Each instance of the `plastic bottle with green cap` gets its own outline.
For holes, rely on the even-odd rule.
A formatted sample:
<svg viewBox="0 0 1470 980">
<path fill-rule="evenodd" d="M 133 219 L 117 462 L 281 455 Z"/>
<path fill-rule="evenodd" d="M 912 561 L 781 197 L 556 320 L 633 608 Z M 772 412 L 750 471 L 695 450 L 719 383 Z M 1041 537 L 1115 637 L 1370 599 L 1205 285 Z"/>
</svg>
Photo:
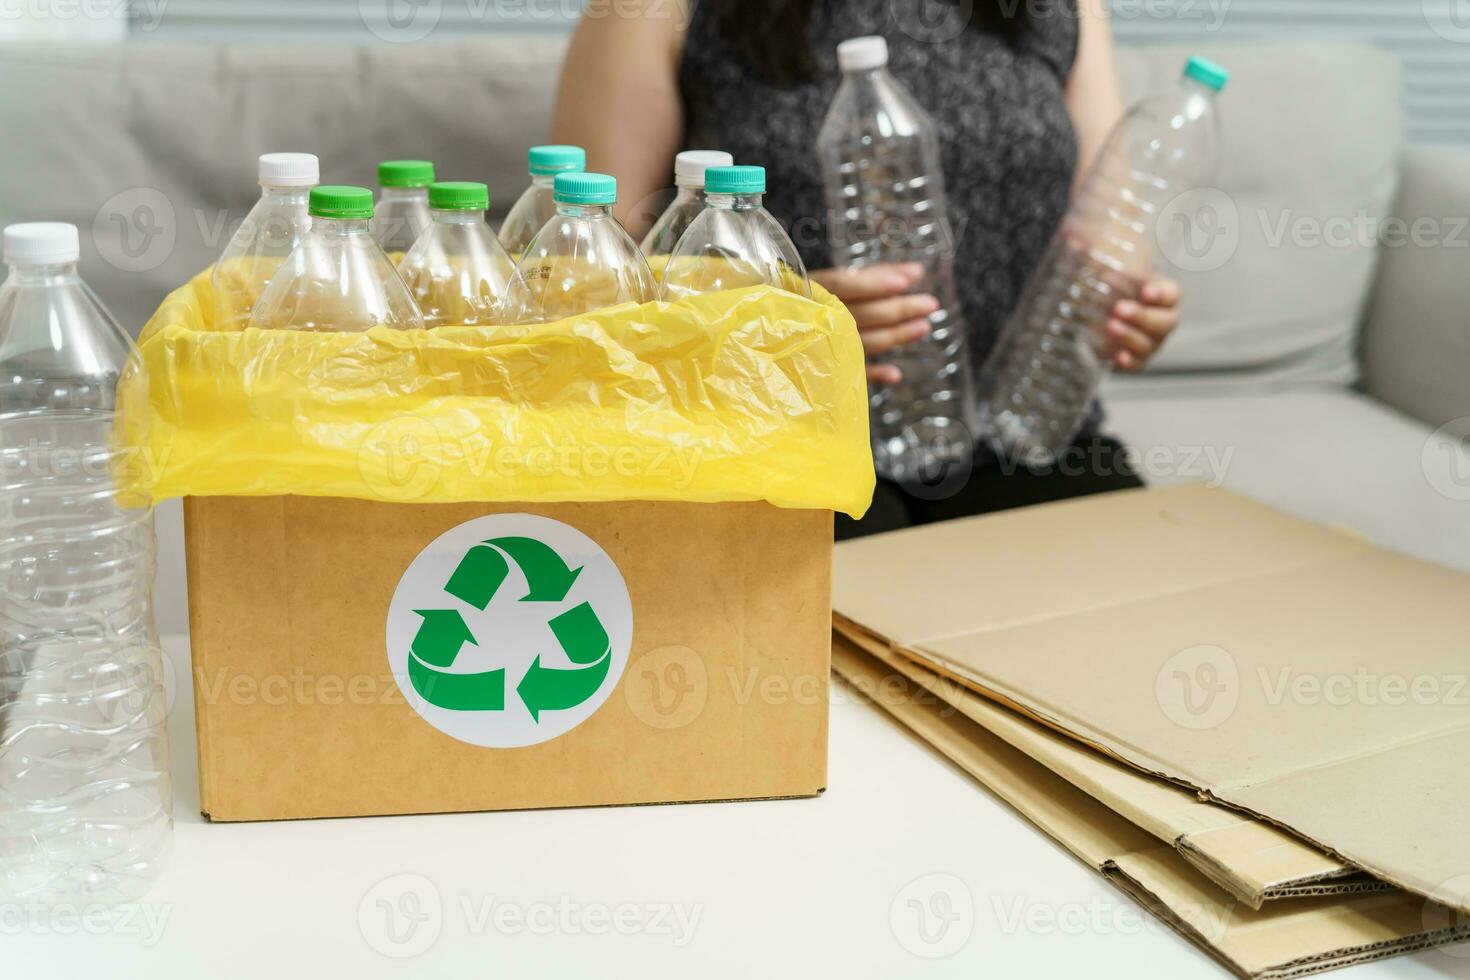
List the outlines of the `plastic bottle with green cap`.
<svg viewBox="0 0 1470 980">
<path fill-rule="evenodd" d="M 501 244 L 513 260 L 518 260 L 534 237 L 556 213 L 554 197 L 554 182 L 556 175 L 563 173 L 577 173 L 586 171 L 586 153 L 581 147 L 562 145 L 533 146 L 528 152 L 528 167 L 531 183 L 513 205 L 500 229 L 499 238 Z"/>
<path fill-rule="evenodd" d="M 660 299 L 671 301 L 691 295 L 763 285 L 772 286 L 810 297 L 810 287 L 802 260 L 782 225 L 761 205 L 766 188 L 766 171 L 760 166 L 728 166 L 708 169 L 705 175 L 706 208 L 698 215 L 673 250 L 663 274 Z"/>
<path fill-rule="evenodd" d="M 680 152 L 675 160 L 675 198 L 655 222 L 641 244 L 642 251 L 650 258 L 670 255 L 684 234 L 706 207 L 705 176 L 710 168 L 733 165 L 734 161 L 730 154 L 722 151 L 696 150 Z"/>
<path fill-rule="evenodd" d="M 612 176 L 584 173 L 560 173 L 554 179 L 555 214 L 529 243 L 520 261 L 516 287 L 519 319 L 526 322 L 548 322 L 622 304 L 653 301 L 658 286 L 642 253 L 612 212 L 617 196 L 617 182 Z"/>
<path fill-rule="evenodd" d="M 1205 58 L 1193 57 L 1187 61 L 1178 85 L 1143 100 L 1113 128 L 979 376 L 980 432 L 1004 458 L 1041 465 L 1054 462 L 1071 444 L 1093 412 L 1097 390 L 1116 359 L 1129 357 L 1121 332 L 1130 329 L 1111 318 L 1119 300 L 1137 300 L 1144 284 L 1156 275 L 1164 258 L 1203 273 L 1229 258 L 1218 250 L 1228 239 L 1208 195 L 1191 195 L 1211 182 L 1219 151 L 1215 101 L 1228 79 L 1228 71 Z"/>
<path fill-rule="evenodd" d="M 423 160 L 390 160 L 378 164 L 379 197 L 373 221 L 373 232 L 380 245 L 391 255 L 406 253 L 430 224 L 428 189 L 435 179 L 434 164 Z"/>
<path fill-rule="evenodd" d="M 406 329 L 422 328 L 424 324 L 419 308 L 389 257 L 373 236 L 370 224 L 374 215 L 373 192 L 363 187 L 328 185 L 313 188 L 309 196 L 310 229 L 270 283 L 252 312 L 250 325 L 257 328 L 327 332 L 363 332 L 375 328 Z"/>
<path fill-rule="evenodd" d="M 506 308 L 516 269 L 483 217 L 490 204 L 487 185 L 473 182 L 437 182 L 429 187 L 429 203 L 432 221 L 399 265 L 399 272 L 419 306 L 427 328 L 455 325 L 479 326 L 508 322 L 516 312 Z"/>
<path fill-rule="evenodd" d="M 310 189 L 318 183 L 320 165 L 316 156 L 305 153 L 267 153 L 258 158 L 258 178 L 261 189 L 261 196 L 237 229 L 215 265 L 212 275 L 215 325 L 224 329 L 242 329 L 247 326 L 253 306 L 281 265 L 299 243 L 309 226 L 308 197 Z"/>
</svg>

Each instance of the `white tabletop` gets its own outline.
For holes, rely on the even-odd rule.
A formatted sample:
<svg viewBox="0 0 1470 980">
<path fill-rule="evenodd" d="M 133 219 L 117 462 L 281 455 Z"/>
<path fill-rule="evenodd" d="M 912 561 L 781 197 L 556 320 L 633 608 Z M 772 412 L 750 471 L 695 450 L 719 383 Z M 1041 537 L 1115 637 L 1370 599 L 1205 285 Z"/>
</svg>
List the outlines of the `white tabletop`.
<svg viewBox="0 0 1470 980">
<path fill-rule="evenodd" d="M 170 864 L 142 906 L 110 922 L 0 921 L 4 977 L 212 978 L 217 977 L 537 976 L 768 977 L 1020 976 L 1223 977 L 1227 974 L 882 713 L 834 686 L 829 791 L 813 800 L 215 825 L 200 819 L 186 639 L 165 642 L 179 682 L 170 721 L 176 780 L 176 831 Z M 1470 977 L 1470 947 L 1399 957 L 1353 968 L 1354 980 L 1388 977 Z M 911 901 L 949 915 L 920 933 Z"/>
</svg>

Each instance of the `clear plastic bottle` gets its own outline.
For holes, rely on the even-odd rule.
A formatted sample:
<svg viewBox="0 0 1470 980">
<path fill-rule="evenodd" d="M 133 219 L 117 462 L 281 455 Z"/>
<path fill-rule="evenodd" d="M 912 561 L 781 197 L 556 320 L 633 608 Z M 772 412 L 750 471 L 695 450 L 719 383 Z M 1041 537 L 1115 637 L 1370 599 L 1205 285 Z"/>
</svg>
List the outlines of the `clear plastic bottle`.
<svg viewBox="0 0 1470 980">
<path fill-rule="evenodd" d="M 1035 464 L 1048 462 L 1069 445 L 1086 420 L 1115 350 L 1105 331 L 1115 303 L 1134 298 L 1158 266 L 1158 254 L 1181 228 L 1158 221 L 1162 211 L 1174 198 L 1209 181 L 1216 162 L 1218 133 L 1213 101 L 1228 79 L 1227 71 L 1203 59 L 1189 59 L 1179 88 L 1145 100 L 1130 112 L 1113 130 L 979 376 L 982 431 L 1006 457 Z"/>
<path fill-rule="evenodd" d="M 499 232 L 499 242 L 513 261 L 519 261 L 532 240 L 556 213 L 553 188 L 556 175 L 563 173 L 578 173 L 586 170 L 586 153 L 581 147 L 562 145 L 545 145 L 531 148 L 528 152 L 528 164 L 531 184 L 520 196 L 510 210 Z"/>
<path fill-rule="evenodd" d="M 507 322 L 511 312 L 507 307 L 516 269 L 483 218 L 489 203 L 488 187 L 483 183 L 461 182 L 439 182 L 430 186 L 429 197 L 433 222 L 399 265 L 399 272 L 418 304 L 428 328 L 449 325 L 484 325 Z"/>
<path fill-rule="evenodd" d="M 171 796 L 162 657 L 151 610 L 156 547 L 150 510 L 126 508 L 118 499 L 113 467 L 130 463 L 118 457 L 111 442 L 118 379 L 136 352 L 131 341 L 78 276 L 78 232 L 68 223 L 10 225 L 4 232 L 4 253 L 11 272 L 0 288 L 0 579 L 0 839 L 0 901 L 87 905 L 135 900 L 157 874 L 171 837 Z"/>
<path fill-rule="evenodd" d="M 706 207 L 706 171 L 711 168 L 731 166 L 734 162 L 731 154 L 720 151 L 696 151 L 683 151 L 676 157 L 675 166 L 676 195 L 673 201 L 657 220 L 640 245 L 641 249 L 648 258 L 670 255 L 692 223 Z"/>
<path fill-rule="evenodd" d="M 675 248 L 664 271 L 659 298 L 668 302 L 690 295 L 767 284 L 810 298 L 811 293 L 804 264 L 783 227 L 761 206 L 766 187 L 766 170 L 756 166 L 710 168 L 707 173 L 708 207 L 697 216 Z"/>
<path fill-rule="evenodd" d="M 941 305 L 930 317 L 931 334 L 874 359 L 899 369 L 901 381 L 871 388 L 870 419 L 876 470 L 892 480 L 939 483 L 969 467 L 975 438 L 974 377 L 966 326 L 955 287 L 953 234 L 947 215 L 937 130 L 931 118 L 887 70 L 888 48 L 883 37 L 864 37 L 842 42 L 837 51 L 844 76 L 819 135 L 818 147 L 826 193 L 829 238 L 837 266 L 858 267 L 880 262 L 918 262 L 926 271 L 910 292 L 934 295 Z"/>
<path fill-rule="evenodd" d="M 608 175 L 577 173 L 558 174 L 554 182 L 556 214 L 532 240 L 520 262 L 516 287 L 520 320 L 527 322 L 548 322 L 620 304 L 649 302 L 655 298 L 658 286 L 643 255 L 612 212 L 617 193 L 616 179 Z"/>
<path fill-rule="evenodd" d="M 383 161 L 378 166 L 380 197 L 376 205 L 372 229 L 374 237 L 390 256 L 400 256 L 408 251 L 431 222 L 428 199 L 428 188 L 435 180 L 434 166 L 430 161 L 416 160 Z"/>
<path fill-rule="evenodd" d="M 258 170 L 261 195 L 217 261 L 212 276 L 216 323 L 228 329 L 242 329 L 247 326 L 255 303 L 284 260 L 291 254 L 309 227 L 308 193 L 319 181 L 319 163 L 316 155 L 301 153 L 268 153 L 259 157 Z"/>
<path fill-rule="evenodd" d="M 371 191 L 360 187 L 324 185 L 310 191 L 309 208 L 313 226 L 263 293 L 251 316 L 252 328 L 334 332 L 361 332 L 380 326 L 398 329 L 422 328 L 424 324 L 421 313 L 391 260 L 372 236 L 373 201 Z"/>
</svg>

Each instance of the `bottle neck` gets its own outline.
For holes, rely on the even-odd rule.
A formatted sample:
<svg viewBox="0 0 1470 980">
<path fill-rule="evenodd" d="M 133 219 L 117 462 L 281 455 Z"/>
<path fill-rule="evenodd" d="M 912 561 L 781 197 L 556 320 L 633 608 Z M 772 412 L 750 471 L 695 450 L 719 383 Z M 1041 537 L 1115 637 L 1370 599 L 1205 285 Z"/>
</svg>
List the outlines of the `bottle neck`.
<svg viewBox="0 0 1470 980">
<path fill-rule="evenodd" d="M 611 217 L 613 205 L 591 205 L 557 202 L 556 207 L 559 214 L 571 217 L 589 218 Z"/>
<path fill-rule="evenodd" d="M 1191 96 L 1199 96 L 1213 102 L 1219 94 L 1218 90 L 1195 79 L 1186 75 L 1181 78 L 1180 83 L 1182 89 Z"/>
<path fill-rule="evenodd" d="M 261 183 L 262 194 L 261 199 L 273 205 L 288 206 L 304 206 L 308 205 L 311 188 L 307 186 L 275 186 Z"/>
<path fill-rule="evenodd" d="M 713 209 L 741 211 L 757 209 L 763 206 L 763 194 L 710 194 L 707 198 L 708 206 Z"/>
<path fill-rule="evenodd" d="M 436 223 L 460 226 L 473 226 L 483 223 L 483 212 L 475 210 L 453 209 L 432 209 L 431 214 L 432 218 Z"/>
<path fill-rule="evenodd" d="M 77 261 L 41 264 L 15 264 L 11 265 L 7 283 L 20 286 L 47 286 L 80 282 Z"/>
<path fill-rule="evenodd" d="M 676 179 L 675 185 L 680 197 L 686 197 L 705 198 L 705 184 L 702 178 L 698 179 L 684 178 L 686 179 Z"/>
<path fill-rule="evenodd" d="M 312 231 L 329 238 L 343 238 L 355 235 L 370 236 L 370 224 L 368 219 L 352 219 L 332 218 L 314 214 L 312 224 Z"/>
<path fill-rule="evenodd" d="M 383 186 L 381 190 L 381 202 L 415 202 L 420 201 L 427 202 L 428 196 L 428 187 L 395 187 Z"/>
<path fill-rule="evenodd" d="M 530 173 L 531 179 L 534 186 L 548 189 L 554 187 L 555 174 L 546 174 Z"/>
</svg>

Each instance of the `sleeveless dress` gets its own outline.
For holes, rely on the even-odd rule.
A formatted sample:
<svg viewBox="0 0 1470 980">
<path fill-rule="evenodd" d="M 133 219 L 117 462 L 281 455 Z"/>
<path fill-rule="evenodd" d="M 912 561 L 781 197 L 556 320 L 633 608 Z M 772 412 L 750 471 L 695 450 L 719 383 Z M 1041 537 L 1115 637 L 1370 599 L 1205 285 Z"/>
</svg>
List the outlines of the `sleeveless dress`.
<svg viewBox="0 0 1470 980">
<path fill-rule="evenodd" d="M 891 71 L 935 120 L 939 131 L 949 216 L 956 235 L 958 288 L 978 369 L 1040 260 L 1067 207 L 1077 156 L 1076 138 L 1062 93 L 1075 58 L 1078 30 L 1075 0 L 1043 4 L 1015 41 L 973 23 L 954 31 L 954 18 L 970 6 L 943 0 L 815 0 L 809 31 L 818 80 L 782 88 L 765 81 L 722 33 L 715 5 L 695 0 L 679 70 L 687 147 L 726 149 L 740 163 L 764 165 L 769 173 L 765 207 L 787 228 L 810 269 L 832 265 L 826 238 L 825 202 L 816 151 L 818 133 L 841 78 L 835 48 L 844 39 L 877 33 L 889 41 Z M 924 26 L 949 24 L 945 39 L 936 39 Z"/>
</svg>

